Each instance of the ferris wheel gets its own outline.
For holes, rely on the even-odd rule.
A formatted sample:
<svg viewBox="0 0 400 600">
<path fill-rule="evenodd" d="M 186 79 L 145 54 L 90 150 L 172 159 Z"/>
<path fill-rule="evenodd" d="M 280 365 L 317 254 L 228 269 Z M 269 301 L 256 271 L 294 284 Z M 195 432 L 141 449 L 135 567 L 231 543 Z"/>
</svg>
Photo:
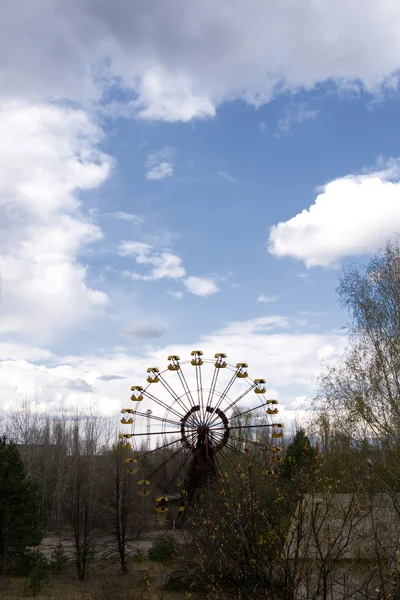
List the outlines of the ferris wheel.
<svg viewBox="0 0 400 600">
<path fill-rule="evenodd" d="M 217 475 L 223 461 L 236 454 L 247 458 L 249 448 L 257 448 L 262 461 L 263 474 L 268 475 L 274 473 L 275 464 L 281 460 L 279 442 L 284 436 L 283 424 L 274 420 L 279 411 L 277 399 L 265 399 L 266 380 L 249 378 L 247 363 L 228 364 L 225 353 L 216 353 L 213 360 L 204 358 L 202 350 L 192 350 L 190 359 L 181 361 L 179 356 L 170 354 L 166 368 L 151 367 L 147 369 L 147 386 L 133 385 L 131 389 L 132 408 L 122 408 L 121 424 L 130 428 L 119 435 L 121 444 L 130 454 L 126 459 L 128 473 L 137 474 L 141 468 L 140 478 L 137 482 L 139 495 L 150 495 L 152 486 L 161 470 L 173 463 L 175 468 L 168 481 L 164 483 L 156 499 L 156 511 L 168 512 L 169 492 L 184 473 L 186 484 L 179 510 L 181 514 L 196 498 L 200 489 Z M 143 467 L 143 459 L 157 453 L 166 456 L 155 468 Z"/>
</svg>

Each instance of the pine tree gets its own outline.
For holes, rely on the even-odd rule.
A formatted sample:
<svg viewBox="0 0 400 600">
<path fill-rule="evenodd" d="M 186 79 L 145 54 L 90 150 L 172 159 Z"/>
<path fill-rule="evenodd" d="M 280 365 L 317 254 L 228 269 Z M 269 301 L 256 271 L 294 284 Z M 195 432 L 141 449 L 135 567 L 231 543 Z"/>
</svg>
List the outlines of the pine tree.
<svg viewBox="0 0 400 600">
<path fill-rule="evenodd" d="M 303 429 L 299 428 L 296 432 L 293 440 L 286 450 L 285 457 L 281 465 L 280 472 L 283 477 L 290 480 L 297 479 L 300 474 L 307 470 L 311 470 L 315 464 L 317 454 L 317 450 L 312 446 L 308 437 Z"/>
<path fill-rule="evenodd" d="M 5 574 L 9 560 L 22 552 L 27 548 L 39 544 L 43 537 L 41 529 L 41 512 L 37 485 L 27 478 L 25 469 L 17 447 L 14 443 L 3 437 L 0 441 L 0 557 L 1 563 L 0 568 Z"/>
</svg>

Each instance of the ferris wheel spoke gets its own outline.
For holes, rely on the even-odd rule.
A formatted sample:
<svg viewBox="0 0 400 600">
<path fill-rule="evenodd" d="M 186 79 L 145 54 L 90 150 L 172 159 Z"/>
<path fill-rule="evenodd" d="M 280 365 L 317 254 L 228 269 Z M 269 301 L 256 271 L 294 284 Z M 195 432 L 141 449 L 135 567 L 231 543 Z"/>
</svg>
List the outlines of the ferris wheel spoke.
<svg viewBox="0 0 400 600">
<path fill-rule="evenodd" d="M 234 446 L 230 444 L 226 444 L 226 447 L 233 451 L 239 455 L 249 460 L 249 459 L 248 455 L 244 452 L 238 449 Z M 264 467 L 259 463 L 256 460 L 252 459 L 255 465 L 257 465 L 260 469 L 264 469 Z"/>
<path fill-rule="evenodd" d="M 267 406 L 267 402 L 265 402 L 257 406 L 237 414 L 233 415 L 233 418 L 238 418 L 244 415 L 264 407 Z"/>
<path fill-rule="evenodd" d="M 234 373 L 234 374 L 226 386 L 221 395 L 213 411 L 208 418 L 206 422 L 208 425 L 216 421 L 217 419 L 213 419 L 213 415 L 221 405 L 235 381 L 239 372 L 241 368 L 237 367 Z"/>
<path fill-rule="evenodd" d="M 150 436 L 159 435 L 167 435 L 179 434 L 181 433 L 180 430 L 174 430 L 176 431 L 158 432 L 160 431 L 154 432 L 147 432 L 135 433 L 131 435 L 135 438 L 139 436 L 145 436 L 152 435 Z"/>
<path fill-rule="evenodd" d="M 163 386 L 182 409 L 184 415 L 187 411 L 187 408 L 182 401 L 180 397 L 176 394 L 172 388 L 161 374 L 159 374 L 158 377 Z"/>
<path fill-rule="evenodd" d="M 154 402 L 168 411 L 171 412 L 180 419 L 184 416 L 174 409 L 152 394 L 147 391 L 147 389 L 143 390 L 142 394 Z"/>
<path fill-rule="evenodd" d="M 201 364 L 199 364 L 195 366 L 196 372 L 196 381 L 198 398 L 198 402 L 200 409 L 199 414 L 200 412 L 200 420 L 203 422 L 205 418 L 205 408 L 203 400 L 202 378 L 201 369 Z"/>
<path fill-rule="evenodd" d="M 264 423 L 266 424 L 256 425 L 247 425 L 229 426 L 229 431 L 234 430 L 241 429 L 251 429 L 262 428 L 275 427 L 278 425 L 271 423 Z M 211 431 L 223 431 L 226 429 L 223 427 L 217 427 L 219 428 L 213 427 L 212 426 Z"/>
<path fill-rule="evenodd" d="M 186 379 L 183 371 L 181 365 L 179 370 L 177 370 L 178 377 L 179 379 L 185 394 L 189 401 L 190 407 L 190 408 L 194 408 L 196 405 Z M 192 418 L 196 421 L 197 425 L 201 425 L 198 419 L 196 414 L 194 414 Z"/>
<path fill-rule="evenodd" d="M 170 490 L 174 484 L 188 461 L 191 454 L 189 451 L 183 461 L 183 462 L 178 468 L 172 478 L 169 484 L 164 493 L 165 494 L 169 493 Z"/>
<path fill-rule="evenodd" d="M 180 422 L 174 421 L 173 420 L 162 417 L 158 417 L 158 416 L 146 413 L 147 412 L 134 411 L 134 415 L 135 413 L 136 415 L 154 420 L 161 421 L 161 422 L 170 424 L 175 425 L 179 427 L 180 426 Z"/>
<path fill-rule="evenodd" d="M 220 370 L 219 366 L 218 368 L 217 366 L 218 362 L 216 362 L 214 366 L 214 370 L 210 388 L 207 400 L 207 406 L 210 406 L 213 397 L 215 392 L 215 390 L 217 383 Z M 216 357 L 217 359 L 217 354 Z"/>
<path fill-rule="evenodd" d="M 151 450 L 141 453 L 140 451 L 136 451 L 137 458 L 142 459 L 152 453 L 163 450 L 164 449 L 180 442 L 180 440 L 174 440 L 172 441 L 157 447 Z"/>
<path fill-rule="evenodd" d="M 240 396 L 230 403 L 226 409 L 225 408 L 225 413 L 227 412 L 234 407 L 237 403 L 241 401 L 245 396 L 256 388 L 257 384 L 253 382 L 246 391 L 241 394 Z"/>
<path fill-rule="evenodd" d="M 149 480 L 153 477 L 167 465 L 170 461 L 174 459 L 177 461 L 176 456 L 184 450 L 184 447 L 182 446 L 171 455 L 165 460 L 155 469 L 147 476 L 148 481 Z"/>
</svg>

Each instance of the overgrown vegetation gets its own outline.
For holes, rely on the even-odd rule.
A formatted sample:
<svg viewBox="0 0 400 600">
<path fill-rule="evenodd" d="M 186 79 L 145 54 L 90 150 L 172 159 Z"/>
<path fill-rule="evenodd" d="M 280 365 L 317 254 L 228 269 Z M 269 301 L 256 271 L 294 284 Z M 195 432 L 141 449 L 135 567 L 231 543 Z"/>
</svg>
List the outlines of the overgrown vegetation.
<svg viewBox="0 0 400 600">
<path fill-rule="evenodd" d="M 137 482 L 144 470 L 159 467 L 160 489 L 172 478 L 163 451 L 154 451 L 146 458 L 148 465 L 127 469 L 126 452 L 114 444 L 109 420 L 95 415 L 62 416 L 56 419 L 42 417 L 26 404 L 13 413 L 6 436 L 0 440 L 0 553 L 2 573 L 24 575 L 27 593 L 40 594 L 54 577 L 59 577 L 74 564 L 78 580 L 86 579 L 95 556 L 102 557 L 106 565 L 117 563 L 125 578 L 133 568 L 143 568 L 140 592 L 144 598 L 150 588 L 146 567 L 150 561 L 170 570 L 169 588 L 188 594 L 198 593 L 213 600 L 321 598 L 375 598 L 391 600 L 399 597 L 400 504 L 400 246 L 397 240 L 391 242 L 365 267 L 353 266 L 343 275 L 338 290 L 342 305 L 350 311 L 349 344 L 341 361 L 324 366 L 319 383 L 319 393 L 308 421 L 288 440 L 280 461 L 269 464 L 260 441 L 269 442 L 268 433 L 250 428 L 224 448 L 219 458 L 219 473 L 187 513 L 185 535 L 165 531 L 155 539 L 148 553 L 137 551 L 136 542 L 153 524 L 153 496 L 137 496 Z M 59 531 L 73 543 L 68 548 L 60 541 L 49 559 L 35 549 L 47 530 Z M 102 579 L 102 596 L 119 598 L 110 583 Z M 246 424 L 260 423 L 259 415 L 246 413 Z M 235 416 L 235 427 L 241 428 L 240 417 Z"/>
</svg>

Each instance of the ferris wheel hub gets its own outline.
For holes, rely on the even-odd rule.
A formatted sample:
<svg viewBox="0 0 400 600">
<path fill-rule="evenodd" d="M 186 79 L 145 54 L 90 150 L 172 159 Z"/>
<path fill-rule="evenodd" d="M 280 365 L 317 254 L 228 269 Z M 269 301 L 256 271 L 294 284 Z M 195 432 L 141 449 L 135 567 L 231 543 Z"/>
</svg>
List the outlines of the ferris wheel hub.
<svg viewBox="0 0 400 600">
<path fill-rule="evenodd" d="M 199 426 L 198 425 L 197 432 L 199 436 L 206 436 L 210 431 L 210 427 L 204 424 L 203 424 Z"/>
</svg>

